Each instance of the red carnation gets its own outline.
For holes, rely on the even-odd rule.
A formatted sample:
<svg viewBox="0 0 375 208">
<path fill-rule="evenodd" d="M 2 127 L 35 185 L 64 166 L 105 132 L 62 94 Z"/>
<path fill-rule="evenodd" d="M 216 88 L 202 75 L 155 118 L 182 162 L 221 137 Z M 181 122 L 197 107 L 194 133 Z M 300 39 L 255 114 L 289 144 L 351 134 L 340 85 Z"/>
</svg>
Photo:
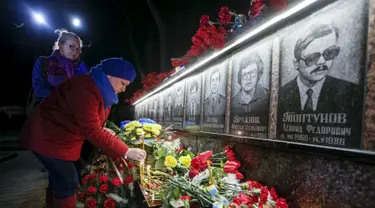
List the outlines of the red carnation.
<svg viewBox="0 0 375 208">
<path fill-rule="evenodd" d="M 96 208 L 96 200 L 92 198 L 89 198 L 86 202 L 86 206 L 89 208 Z"/>
<path fill-rule="evenodd" d="M 124 179 L 124 184 L 129 184 L 133 182 L 133 177 L 131 176 L 127 177 Z"/>
<path fill-rule="evenodd" d="M 191 179 L 195 177 L 195 176 L 199 174 L 199 170 L 194 168 L 191 168 L 189 172 L 189 178 Z"/>
<path fill-rule="evenodd" d="M 224 6 L 220 8 L 219 15 L 219 19 L 221 24 L 225 25 L 229 23 L 231 21 L 232 15 L 229 11 L 228 7 Z"/>
<path fill-rule="evenodd" d="M 209 26 L 209 20 L 210 22 L 209 17 L 210 16 L 204 15 L 202 17 L 201 15 L 200 24 L 200 28 L 204 28 L 203 29 L 207 28 L 208 24 Z"/>
<path fill-rule="evenodd" d="M 104 174 L 100 176 L 99 181 L 102 183 L 106 183 L 108 180 L 108 176 Z"/>
<path fill-rule="evenodd" d="M 256 0 L 253 2 L 248 14 L 250 18 L 254 18 L 258 16 L 266 7 L 266 6 L 263 1 L 265 0 Z"/>
<path fill-rule="evenodd" d="M 112 180 L 112 184 L 115 186 L 117 186 L 121 185 L 121 182 L 119 178 L 117 177 Z"/>
<path fill-rule="evenodd" d="M 261 189 L 260 198 L 260 202 L 258 202 L 262 205 L 266 204 L 267 203 L 268 195 L 268 188 L 265 186 L 264 185 Z"/>
<path fill-rule="evenodd" d="M 248 185 L 248 189 L 257 188 L 261 188 L 262 186 L 263 185 L 256 181 L 246 181 L 247 185 Z"/>
<path fill-rule="evenodd" d="M 98 173 L 94 172 L 90 175 L 90 179 L 95 179 L 97 175 L 97 174 Z"/>
<path fill-rule="evenodd" d="M 89 175 L 85 175 L 82 179 L 82 184 L 87 184 L 90 178 L 90 176 Z"/>
<path fill-rule="evenodd" d="M 100 187 L 99 191 L 102 193 L 107 193 L 108 187 L 108 185 L 106 184 L 102 184 Z"/>
<path fill-rule="evenodd" d="M 288 205 L 285 199 L 281 198 L 279 198 L 276 202 L 276 208 L 288 208 Z"/>
<path fill-rule="evenodd" d="M 135 164 L 131 163 L 128 163 L 128 167 L 129 169 L 135 167 Z"/>
<path fill-rule="evenodd" d="M 184 201 L 185 200 L 190 201 L 191 200 L 191 196 L 187 195 L 183 196 L 181 196 L 181 200 Z"/>
<path fill-rule="evenodd" d="M 229 161 L 231 161 L 235 160 L 236 154 L 236 153 L 231 150 L 227 145 L 225 148 L 225 153 Z"/>
<path fill-rule="evenodd" d="M 270 194 L 273 200 L 276 201 L 277 201 L 279 197 L 278 196 L 275 190 L 276 189 L 272 187 L 270 190 Z"/>
<path fill-rule="evenodd" d="M 107 198 L 104 202 L 104 208 L 115 208 L 116 204 L 116 203 L 113 199 L 109 198 Z"/>
<path fill-rule="evenodd" d="M 238 171 L 235 172 L 236 176 L 236 179 L 242 180 L 244 178 L 243 174 Z"/>
<path fill-rule="evenodd" d="M 269 2 L 270 6 L 274 8 L 278 11 L 282 11 L 286 9 L 287 7 L 287 0 L 269 0 Z"/>
<path fill-rule="evenodd" d="M 234 174 L 237 170 L 238 169 L 234 166 L 229 165 L 225 165 L 223 169 L 225 173 L 230 173 Z"/>
<path fill-rule="evenodd" d="M 96 192 L 96 188 L 92 186 L 91 185 L 88 189 L 88 191 L 87 191 L 89 195 L 94 194 Z"/>
<path fill-rule="evenodd" d="M 85 194 L 83 193 L 85 192 L 78 192 L 77 195 L 78 200 L 80 201 L 84 201 Z"/>
<path fill-rule="evenodd" d="M 237 168 L 238 168 L 242 165 L 237 161 L 228 161 L 224 164 L 227 165 L 233 166 Z"/>
</svg>

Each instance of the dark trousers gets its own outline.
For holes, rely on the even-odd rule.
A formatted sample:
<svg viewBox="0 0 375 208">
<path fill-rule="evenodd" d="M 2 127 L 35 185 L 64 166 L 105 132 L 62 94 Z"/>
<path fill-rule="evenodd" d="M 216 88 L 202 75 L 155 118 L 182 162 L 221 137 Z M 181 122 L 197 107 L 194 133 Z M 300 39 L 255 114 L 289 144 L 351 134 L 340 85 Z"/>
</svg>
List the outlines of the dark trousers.
<svg viewBox="0 0 375 208">
<path fill-rule="evenodd" d="M 81 172 L 85 167 L 86 165 L 91 164 L 93 155 L 92 156 L 94 147 L 93 146 L 89 141 L 85 140 L 82 147 L 81 152 L 81 156 L 79 160 L 74 163 L 75 168 L 76 168 L 80 184 L 82 182 L 81 179 Z"/>
<path fill-rule="evenodd" d="M 48 157 L 34 152 L 36 156 L 48 171 L 48 182 L 49 180 L 48 188 L 52 190 L 53 194 L 56 199 L 62 199 L 70 197 L 74 195 L 78 187 L 79 183 L 79 179 L 78 174 L 73 161 L 70 161 L 53 158 Z"/>
</svg>

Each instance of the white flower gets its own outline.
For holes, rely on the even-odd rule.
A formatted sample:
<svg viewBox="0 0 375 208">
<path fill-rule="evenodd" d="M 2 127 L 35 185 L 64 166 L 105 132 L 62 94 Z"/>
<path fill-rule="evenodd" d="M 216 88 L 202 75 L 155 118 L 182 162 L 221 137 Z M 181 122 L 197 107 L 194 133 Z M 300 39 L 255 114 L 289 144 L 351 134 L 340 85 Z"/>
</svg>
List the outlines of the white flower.
<svg viewBox="0 0 375 208">
<path fill-rule="evenodd" d="M 111 198 L 118 203 L 120 203 L 127 204 L 128 202 L 128 200 L 119 196 L 119 195 L 111 193 L 105 195 L 109 198 Z"/>
<path fill-rule="evenodd" d="M 184 202 L 180 199 L 176 200 L 171 200 L 170 203 L 172 207 L 176 208 L 180 207 L 184 207 Z"/>
<path fill-rule="evenodd" d="M 225 176 L 223 179 L 224 184 L 225 183 L 232 184 L 239 184 L 239 180 L 236 178 L 236 174 L 229 173 L 226 178 Z"/>
<path fill-rule="evenodd" d="M 209 172 L 207 168 L 206 170 L 202 172 L 197 175 L 192 179 L 192 184 L 194 185 L 198 185 L 196 186 L 200 185 L 203 180 L 208 178 L 209 176 Z"/>
</svg>

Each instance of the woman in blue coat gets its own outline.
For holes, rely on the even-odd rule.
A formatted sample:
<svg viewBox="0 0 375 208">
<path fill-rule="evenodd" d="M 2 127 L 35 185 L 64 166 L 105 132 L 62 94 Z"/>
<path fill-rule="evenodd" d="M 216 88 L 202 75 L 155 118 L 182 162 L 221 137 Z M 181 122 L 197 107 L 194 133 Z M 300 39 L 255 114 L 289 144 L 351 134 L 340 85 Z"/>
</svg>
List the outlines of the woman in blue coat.
<svg viewBox="0 0 375 208">
<path fill-rule="evenodd" d="M 79 57 L 81 52 L 82 44 L 82 40 L 75 34 L 71 32 L 64 30 L 55 30 L 59 35 L 57 39 L 53 48 L 53 52 L 49 57 L 42 56 L 38 58 L 33 68 L 32 75 L 32 86 L 36 97 L 39 102 L 43 101 L 50 93 L 51 91 L 65 80 L 77 75 L 86 74 L 88 70 L 87 66 L 82 62 L 80 62 Z"/>
<path fill-rule="evenodd" d="M 56 30 L 55 32 L 59 34 L 57 39 L 54 45 L 52 54 L 48 57 L 42 56 L 37 59 L 32 72 L 32 86 L 34 93 L 36 103 L 40 103 L 50 94 L 52 90 L 71 77 L 88 73 L 88 69 L 86 65 L 78 59 L 81 53 L 82 41 L 79 36 L 72 32 L 65 30 Z M 82 148 L 81 155 L 81 159 L 74 163 L 78 171 L 78 174 L 84 165 L 84 161 L 88 161 L 89 157 L 92 151 L 93 147 L 89 142 L 85 141 Z M 52 199 L 52 194 L 49 188 L 46 189 L 46 203 L 49 204 Z M 42 171 L 46 171 L 44 168 Z"/>
</svg>

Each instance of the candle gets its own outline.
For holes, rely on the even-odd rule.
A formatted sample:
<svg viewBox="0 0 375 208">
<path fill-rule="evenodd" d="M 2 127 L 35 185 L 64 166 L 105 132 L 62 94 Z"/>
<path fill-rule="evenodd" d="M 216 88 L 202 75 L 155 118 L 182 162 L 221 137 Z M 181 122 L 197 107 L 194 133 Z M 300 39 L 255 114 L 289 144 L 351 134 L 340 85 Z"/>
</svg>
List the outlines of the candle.
<svg viewBox="0 0 375 208">
<path fill-rule="evenodd" d="M 214 183 L 212 174 L 212 170 L 210 168 L 210 162 L 211 161 L 207 160 L 207 167 L 209 171 L 209 182 L 211 186 L 213 183 Z"/>
<path fill-rule="evenodd" d="M 142 141 L 142 149 L 144 150 L 145 149 L 144 146 L 144 131 L 142 131 L 142 139 L 141 137 Z"/>
</svg>

